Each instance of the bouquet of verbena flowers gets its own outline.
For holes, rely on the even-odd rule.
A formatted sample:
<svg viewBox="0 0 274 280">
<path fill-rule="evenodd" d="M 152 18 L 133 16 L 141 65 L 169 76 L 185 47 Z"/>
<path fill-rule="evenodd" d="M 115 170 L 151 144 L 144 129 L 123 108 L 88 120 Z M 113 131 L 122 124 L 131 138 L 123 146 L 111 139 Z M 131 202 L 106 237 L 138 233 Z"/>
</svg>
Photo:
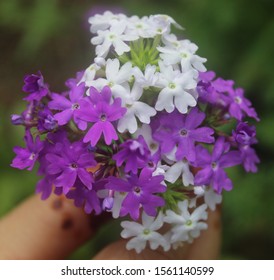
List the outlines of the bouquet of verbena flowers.
<svg viewBox="0 0 274 280">
<path fill-rule="evenodd" d="M 86 213 L 100 214 L 105 211 L 111 212 L 114 218 L 127 217 L 121 223 L 122 228 L 121 237 L 128 238 L 127 249 L 135 249 L 139 254 L 148 244 L 152 250 L 161 247 L 166 251 L 198 237 L 201 231 L 207 229 L 207 209 L 215 210 L 216 204 L 221 203 L 223 191 L 230 191 L 233 187 L 231 179 L 227 176 L 225 169 L 240 164 L 248 172 L 256 172 L 259 160 L 252 145 L 257 143 L 255 127 L 247 123 L 246 118 L 260 120 L 242 88 L 236 88 L 233 81 L 215 77 L 215 73 L 204 68 L 205 59 L 196 54 L 198 47 L 188 39 L 178 39 L 171 31 L 172 27 L 183 29 L 171 17 L 164 15 L 154 15 L 142 18 L 107 12 L 101 15 L 97 14 L 89 19 L 93 36 L 91 43 L 95 46 L 96 56 L 91 66 L 66 82 L 67 90 L 61 93 L 52 92 L 40 72 L 25 76 L 23 89 L 28 108 L 21 114 L 11 116 L 12 124 L 25 126 L 25 148 L 14 147 L 16 155 L 10 166 L 21 169 L 33 170 L 35 163 L 39 164 L 38 174 L 41 178 L 36 187 L 36 192 L 41 194 L 41 199 L 46 199 L 53 193 L 72 199 L 77 207 L 83 207 Z M 197 203 L 198 197 L 203 203 Z"/>
</svg>

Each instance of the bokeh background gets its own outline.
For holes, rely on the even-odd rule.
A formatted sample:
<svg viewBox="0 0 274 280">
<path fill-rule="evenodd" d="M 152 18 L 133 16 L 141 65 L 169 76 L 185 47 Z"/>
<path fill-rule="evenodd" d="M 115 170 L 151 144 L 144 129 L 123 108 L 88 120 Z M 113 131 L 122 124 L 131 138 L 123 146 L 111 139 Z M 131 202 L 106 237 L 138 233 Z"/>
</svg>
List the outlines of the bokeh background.
<svg viewBox="0 0 274 280">
<path fill-rule="evenodd" d="M 9 119 L 11 113 L 20 113 L 24 107 L 24 103 L 21 99 L 23 95 L 21 90 L 23 76 L 27 73 L 34 73 L 41 70 L 46 80 L 56 92 L 64 90 L 64 83 L 67 78 L 74 76 L 75 72 L 83 69 L 91 63 L 94 52 L 91 47 L 89 28 L 87 21 L 89 15 L 106 10 L 121 11 L 129 15 L 136 14 L 140 16 L 160 13 L 169 14 L 180 24 L 185 27 L 184 36 L 189 38 L 199 46 L 198 54 L 208 59 L 207 68 L 216 72 L 219 77 L 236 80 L 236 85 L 246 89 L 246 94 L 258 111 L 261 121 L 257 126 L 258 140 L 257 151 L 261 159 L 258 174 L 247 174 L 240 168 L 235 168 L 229 172 L 234 182 L 234 191 L 224 194 L 223 211 L 223 234 L 222 259 L 274 259 L 274 128 L 274 0 L 268 0 L 156 0 L 93 1 L 75 0 L 0 0 L 0 131 L 0 216 L 4 215 L 24 199 L 33 193 L 37 178 L 34 172 L 13 170 L 9 165 L 13 157 L 12 147 L 22 144 L 23 129 L 11 125 Z M 113 223 L 101 230 L 96 239 L 79 249 L 71 258 L 87 259 L 110 240 L 108 232 L 119 227 Z M 118 238 L 118 232 L 111 237 Z"/>
</svg>

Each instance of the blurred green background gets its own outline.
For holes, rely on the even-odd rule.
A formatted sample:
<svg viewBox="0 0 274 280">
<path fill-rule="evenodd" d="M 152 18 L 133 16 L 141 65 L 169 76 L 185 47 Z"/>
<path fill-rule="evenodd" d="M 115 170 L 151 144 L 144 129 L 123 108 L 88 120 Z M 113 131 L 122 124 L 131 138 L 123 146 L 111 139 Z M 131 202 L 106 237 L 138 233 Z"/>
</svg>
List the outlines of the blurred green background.
<svg viewBox="0 0 274 280">
<path fill-rule="evenodd" d="M 54 91 L 64 90 L 64 82 L 68 77 L 73 77 L 75 72 L 88 66 L 94 57 L 90 42 L 90 35 L 87 19 L 90 14 L 107 9 L 123 11 L 129 15 L 136 14 L 140 16 L 161 13 L 168 14 L 186 28 L 184 34 L 199 46 L 198 54 L 208 59 L 207 68 L 216 72 L 219 77 L 236 80 L 236 85 L 245 88 L 247 97 L 250 98 L 261 119 L 257 127 L 258 138 L 260 142 L 256 148 L 261 160 L 258 174 L 245 174 L 241 168 L 235 168 L 229 172 L 234 182 L 234 191 L 224 194 L 223 211 L 223 236 L 222 259 L 274 259 L 274 166 L 273 162 L 274 148 L 274 128 L 273 124 L 274 110 L 274 0 L 171 0 L 167 1 L 155 0 L 94 1 L 74 0 L 0 0 L 0 92 L 1 96 L 0 111 L 0 160 L 1 164 L 0 175 L 0 216 L 4 215 L 25 198 L 33 193 L 37 178 L 34 172 L 13 170 L 9 165 L 13 157 L 12 146 L 22 144 L 23 129 L 11 126 L 9 119 L 10 113 L 20 113 L 24 107 L 21 89 L 23 76 L 27 73 L 33 73 L 41 70 L 46 80 Z M 83 247 L 70 258 L 88 258 L 107 241 L 108 228 L 104 228 L 94 241 Z M 118 227 L 110 223 L 109 227 Z"/>
</svg>

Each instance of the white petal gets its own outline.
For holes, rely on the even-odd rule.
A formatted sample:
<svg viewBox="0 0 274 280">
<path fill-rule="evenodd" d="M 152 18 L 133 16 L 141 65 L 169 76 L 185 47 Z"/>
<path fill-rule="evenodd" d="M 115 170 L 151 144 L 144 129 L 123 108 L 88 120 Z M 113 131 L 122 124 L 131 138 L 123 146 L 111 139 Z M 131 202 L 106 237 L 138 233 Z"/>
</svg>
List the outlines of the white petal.
<svg viewBox="0 0 274 280">
<path fill-rule="evenodd" d="M 138 127 L 136 119 L 134 114 L 132 113 L 134 112 L 128 112 L 119 120 L 118 125 L 118 131 L 121 133 L 125 132 L 127 129 L 131 134 L 135 133 Z"/>
<path fill-rule="evenodd" d="M 131 239 L 126 245 L 126 249 L 131 250 L 131 249 L 135 249 L 137 253 L 139 253 L 143 250 L 145 249 L 146 244 L 146 240 L 143 239 L 139 237 L 135 237 Z"/>
<path fill-rule="evenodd" d="M 174 110 L 173 97 L 173 95 L 171 94 L 169 89 L 165 88 L 159 93 L 158 99 L 156 103 L 155 108 L 158 111 L 162 111 L 164 109 L 168 112 L 170 113 L 171 112 Z"/>
<path fill-rule="evenodd" d="M 124 228 L 122 232 L 121 231 L 121 236 L 124 238 L 128 238 L 134 236 L 136 236 L 143 232 L 144 228 L 143 226 L 135 222 L 126 221 L 122 221 L 124 222 L 121 222 L 121 226 Z"/>
<path fill-rule="evenodd" d="M 148 105 L 142 102 L 137 102 L 139 101 L 135 102 L 134 107 L 135 111 L 135 115 L 139 118 L 139 120 L 143 123 L 149 124 L 150 123 L 150 119 L 151 117 L 156 115 L 156 110 Z"/>
<path fill-rule="evenodd" d="M 181 94 L 175 96 L 174 101 L 175 105 L 179 112 L 181 112 L 183 114 L 187 113 L 188 109 L 188 106 L 192 107 L 196 106 L 197 103 L 193 96 L 186 92 L 181 92 Z"/>
<path fill-rule="evenodd" d="M 176 163 L 171 166 L 167 171 L 165 175 L 165 179 L 169 182 L 173 183 L 178 179 L 181 174 L 183 170 L 183 165 L 182 161 L 180 161 Z"/>
</svg>

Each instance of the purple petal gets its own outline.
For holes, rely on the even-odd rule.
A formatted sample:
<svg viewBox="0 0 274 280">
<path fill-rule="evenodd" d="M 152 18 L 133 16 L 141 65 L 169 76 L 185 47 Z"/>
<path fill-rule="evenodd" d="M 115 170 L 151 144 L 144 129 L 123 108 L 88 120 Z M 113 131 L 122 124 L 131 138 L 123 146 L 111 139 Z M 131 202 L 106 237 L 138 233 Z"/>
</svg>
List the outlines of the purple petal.
<svg viewBox="0 0 274 280">
<path fill-rule="evenodd" d="M 242 161 L 241 156 L 239 151 L 231 151 L 227 153 L 223 155 L 222 155 L 219 161 L 219 166 L 223 168 L 231 167 L 236 165 L 241 164 Z"/>
<path fill-rule="evenodd" d="M 72 103 L 75 103 L 80 100 L 83 96 L 85 92 L 85 83 L 82 83 L 77 86 L 74 86 L 69 93 L 70 101 L 71 99 Z"/>
<path fill-rule="evenodd" d="M 129 192 L 131 190 L 132 186 L 126 181 L 119 178 L 113 177 L 112 176 L 109 180 L 109 183 L 106 184 L 106 188 L 112 190 L 123 192 Z"/>
<path fill-rule="evenodd" d="M 84 143 L 90 142 L 92 146 L 95 146 L 99 140 L 101 135 L 103 131 L 102 132 L 102 127 L 100 123 L 95 123 L 89 130 L 87 134 L 85 135 L 84 140 L 83 138 Z"/>
<path fill-rule="evenodd" d="M 214 134 L 214 130 L 208 127 L 203 127 L 199 128 L 194 129 L 196 130 L 189 131 L 189 137 L 190 137 L 196 141 L 198 142 L 207 143 L 213 143 L 215 139 L 214 138 L 212 135 Z"/>
<path fill-rule="evenodd" d="M 72 169 L 67 168 L 59 177 L 58 176 L 54 182 L 55 185 L 59 187 L 63 187 L 63 191 L 65 195 L 74 184 L 76 180 L 77 174 L 75 170 L 70 170 Z"/>
<path fill-rule="evenodd" d="M 91 174 L 86 171 L 86 170 L 82 168 L 78 168 L 77 173 L 79 178 L 84 185 L 90 190 L 92 189 L 92 180 L 93 182 Z"/>
<path fill-rule="evenodd" d="M 57 121 L 59 125 L 63 125 L 67 124 L 70 120 L 73 114 L 73 111 L 71 109 L 67 109 L 63 111 L 54 115 L 54 117 Z"/>
<path fill-rule="evenodd" d="M 198 186 L 201 185 L 208 185 L 213 174 L 211 167 L 207 167 L 201 170 L 199 170 L 195 176 L 194 180 L 194 184 Z"/>
<path fill-rule="evenodd" d="M 185 122 L 185 128 L 189 129 L 193 129 L 197 127 L 202 123 L 205 118 L 205 114 L 202 112 L 200 112 L 196 107 L 192 109 L 186 117 Z"/>
<path fill-rule="evenodd" d="M 224 189 L 227 191 L 230 191 L 233 187 L 231 180 L 228 178 L 224 170 L 220 169 L 219 169 L 214 173 L 213 180 L 213 189 L 219 193 L 220 194 L 223 188 Z"/>
<path fill-rule="evenodd" d="M 225 138 L 223 137 L 219 137 L 216 142 L 213 149 L 212 156 L 212 160 L 214 161 L 218 161 L 225 149 Z"/>
<path fill-rule="evenodd" d="M 139 200 L 137 196 L 131 193 L 129 193 L 125 198 L 122 203 L 122 207 L 120 213 L 121 216 L 125 216 L 128 213 L 133 220 L 137 220 L 139 217 L 139 210 L 140 204 Z"/>
<path fill-rule="evenodd" d="M 112 140 L 118 140 L 118 137 L 116 131 L 113 126 L 110 122 L 105 122 L 103 128 L 102 126 L 105 141 L 107 145 L 111 144 Z"/>
<path fill-rule="evenodd" d="M 53 100 L 48 103 L 48 107 L 51 109 L 60 110 L 64 110 L 70 108 L 71 108 L 71 102 L 65 97 L 59 94 L 53 93 L 51 95 L 53 99 Z"/>
</svg>

